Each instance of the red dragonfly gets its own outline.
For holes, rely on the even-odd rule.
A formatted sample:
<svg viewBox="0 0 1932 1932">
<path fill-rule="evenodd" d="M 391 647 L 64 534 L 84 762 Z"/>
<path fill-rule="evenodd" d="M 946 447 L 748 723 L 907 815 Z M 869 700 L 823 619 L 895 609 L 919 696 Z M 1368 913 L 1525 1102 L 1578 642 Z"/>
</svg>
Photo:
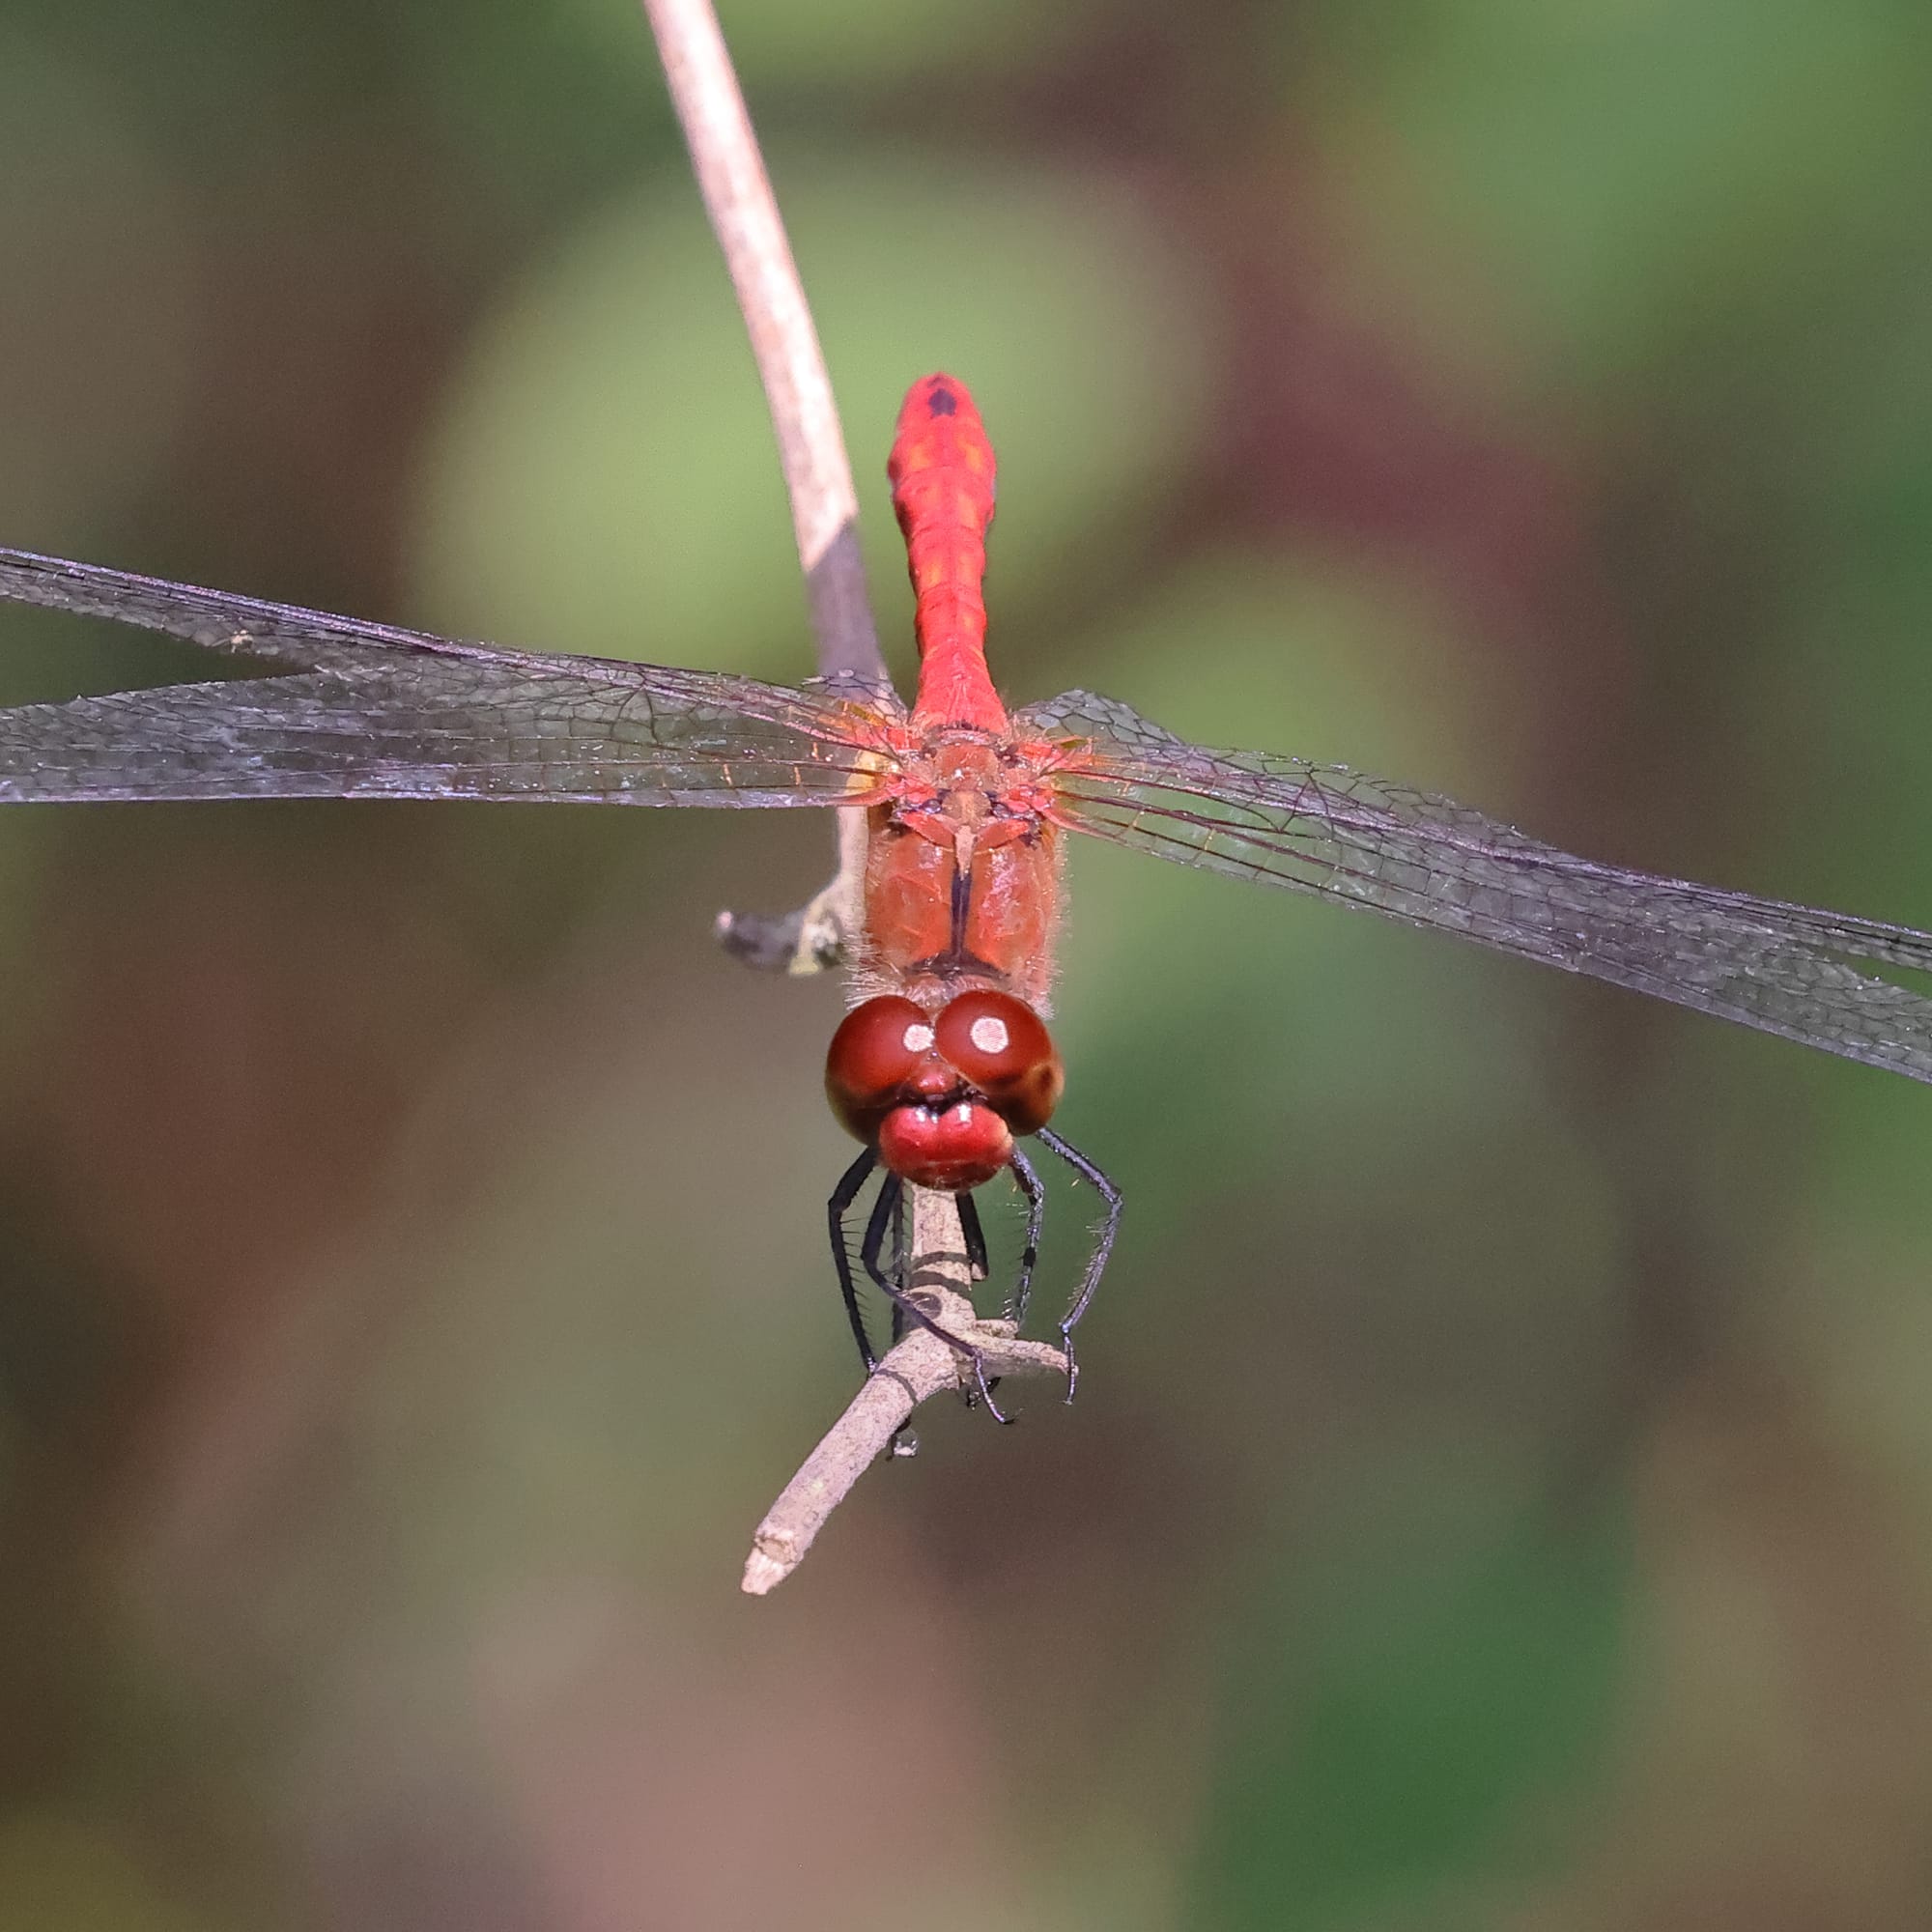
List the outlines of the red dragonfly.
<svg viewBox="0 0 1932 1932">
<path fill-rule="evenodd" d="M 837 680 L 793 687 L 627 662 L 510 651 L 0 549 L 0 598 L 118 619 L 276 668 L 272 674 L 0 710 L 0 803 L 313 797 L 488 800 L 687 807 L 864 807 L 869 819 L 863 925 L 850 950 L 852 1008 L 833 1037 L 826 1076 L 832 1109 L 864 1147 L 828 1204 L 841 1294 L 867 1371 L 876 1365 L 856 1296 L 843 1222 L 875 1166 L 887 1171 L 860 1257 L 901 1321 L 935 1326 L 881 1255 L 907 1184 L 954 1192 L 975 1268 L 986 1266 L 972 1191 L 1007 1171 L 1028 1201 L 1028 1239 L 1009 1313 L 1024 1317 L 1043 1191 L 1017 1139 L 1034 1135 L 1100 1191 L 1107 1217 L 1061 1328 L 1073 1385 L 1072 1329 L 1089 1304 L 1118 1227 L 1121 1196 L 1096 1167 L 1049 1129 L 1064 1073 L 1046 1028 L 1065 830 L 1257 883 L 1306 892 L 1682 1005 L 1922 1081 L 1932 1081 L 1932 1000 L 1865 969 L 1932 969 L 1932 934 L 1588 862 L 1447 800 L 1344 769 L 1186 744 L 1119 702 L 1077 691 L 1009 714 L 986 670 L 981 582 L 995 491 L 994 454 L 966 387 L 936 374 L 908 392 L 889 466 L 914 587 L 921 676 L 910 711 L 889 689 Z M 950 1334 L 989 1397 L 977 1352 Z"/>
</svg>

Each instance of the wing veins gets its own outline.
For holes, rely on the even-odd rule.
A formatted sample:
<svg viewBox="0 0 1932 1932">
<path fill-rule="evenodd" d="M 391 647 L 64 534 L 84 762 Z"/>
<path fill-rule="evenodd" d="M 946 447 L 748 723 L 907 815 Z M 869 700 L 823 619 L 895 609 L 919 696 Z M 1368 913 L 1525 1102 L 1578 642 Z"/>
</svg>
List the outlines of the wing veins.
<svg viewBox="0 0 1932 1932">
<path fill-rule="evenodd" d="M 881 741 L 880 720 L 903 715 L 891 690 L 840 680 L 797 687 L 630 661 L 512 651 L 0 548 L 0 597 L 159 631 L 229 657 L 284 668 L 281 674 L 173 685 L 0 711 L 0 802 L 273 796 L 443 797 L 771 807 L 862 804 L 876 792 L 895 761 Z"/>
<path fill-rule="evenodd" d="M 1246 753 L 1216 754 L 1185 744 L 1115 702 L 1072 694 L 1022 714 L 1027 724 L 1061 737 L 1067 758 L 1059 781 L 1060 815 L 1068 826 L 1151 855 L 1373 910 L 1421 928 L 1447 932 L 1522 958 L 1604 980 L 1932 1083 L 1932 998 L 1857 968 L 1862 964 L 1932 972 L 1932 933 L 1582 860 L 1453 802 L 1338 768 Z"/>
</svg>

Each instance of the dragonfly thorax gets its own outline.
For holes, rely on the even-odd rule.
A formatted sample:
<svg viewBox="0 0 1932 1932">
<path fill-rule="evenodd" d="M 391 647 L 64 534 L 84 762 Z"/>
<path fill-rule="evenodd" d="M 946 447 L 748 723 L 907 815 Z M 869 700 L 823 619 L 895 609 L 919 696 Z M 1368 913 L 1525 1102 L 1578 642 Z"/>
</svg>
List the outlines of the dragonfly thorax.
<svg viewBox="0 0 1932 1932">
<path fill-rule="evenodd" d="M 1047 1012 L 1060 882 L 1058 832 L 1042 808 L 1039 775 L 1016 748 L 980 733 L 952 733 L 927 754 L 906 761 L 890 800 L 871 809 L 865 892 L 864 932 L 856 963 L 856 982 L 864 994 L 908 994 L 934 1012 L 950 997 L 977 984 L 1006 989 L 1038 1014 Z"/>
<path fill-rule="evenodd" d="M 887 1169 L 916 1185 L 958 1193 L 980 1185 L 1011 1162 L 1013 1135 L 1037 1131 L 1050 1118 L 1065 1084 L 1062 1065 L 1044 1024 L 1024 1002 L 994 989 L 976 988 L 957 995 L 933 1013 L 899 994 L 868 999 L 846 1015 L 827 1052 L 826 1090 L 834 1113 L 855 1137 L 876 1148 Z"/>
</svg>

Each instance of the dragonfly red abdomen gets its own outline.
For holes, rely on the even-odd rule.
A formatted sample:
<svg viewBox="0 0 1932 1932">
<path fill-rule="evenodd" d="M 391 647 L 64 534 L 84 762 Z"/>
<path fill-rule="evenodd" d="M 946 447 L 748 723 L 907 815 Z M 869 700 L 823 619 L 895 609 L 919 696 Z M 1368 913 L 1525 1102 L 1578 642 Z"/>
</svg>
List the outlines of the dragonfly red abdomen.
<svg viewBox="0 0 1932 1932">
<path fill-rule="evenodd" d="M 970 394 L 956 379 L 937 373 L 914 384 L 902 406 L 888 468 L 895 509 L 908 548 L 909 572 L 916 596 L 915 627 L 922 666 L 914 726 L 962 725 L 998 733 L 1007 729 L 1007 715 L 988 674 L 984 657 L 985 611 L 980 587 L 985 568 L 985 538 L 994 515 L 996 464 L 988 438 Z"/>
</svg>

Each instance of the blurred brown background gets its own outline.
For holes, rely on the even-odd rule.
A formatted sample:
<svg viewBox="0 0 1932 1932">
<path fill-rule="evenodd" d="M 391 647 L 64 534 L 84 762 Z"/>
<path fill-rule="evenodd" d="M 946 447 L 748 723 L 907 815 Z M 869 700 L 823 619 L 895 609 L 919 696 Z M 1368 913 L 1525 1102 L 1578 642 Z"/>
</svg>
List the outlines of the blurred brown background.
<svg viewBox="0 0 1932 1932">
<path fill-rule="evenodd" d="M 1396 928 L 1103 850 L 1075 853 L 1059 1028 L 1072 1081 L 1062 1122 L 1129 1191 L 1124 1240 L 1087 1330 L 1078 1407 L 1030 1387 L 1020 1428 L 933 1412 L 917 1462 L 874 1472 L 777 1598 L 736 1595 L 750 1528 L 855 1379 L 820 1228 L 848 1149 L 817 1092 L 837 987 L 753 978 L 712 948 L 713 911 L 795 904 L 823 875 L 827 828 L 800 816 L 330 805 L 16 811 L 0 825 L 0 1925 L 46 1932 L 820 1927 L 1921 1927 L 1931 1918 L 1932 1099 L 1909 1083 Z M 1004 460 L 991 596 L 997 670 L 1017 700 L 1091 684 L 1194 736 L 1344 761 L 1450 792 L 1588 854 L 1931 926 L 1932 602 L 1932 45 L 1905 0 L 1601 0 L 1567 6 L 727 0 L 724 10 L 845 409 L 883 628 L 903 668 L 908 606 L 880 469 L 904 384 L 942 365 L 971 382 Z M 474 636 L 793 677 L 810 663 L 763 403 L 635 8 L 625 0 L 0 2 L 0 541 Z M 99 626 L 0 611 L 0 697 L 14 702 L 203 673 L 192 653 Z M 1074 1278 L 1086 1200 L 1060 1196 L 1043 1293 Z"/>
</svg>

